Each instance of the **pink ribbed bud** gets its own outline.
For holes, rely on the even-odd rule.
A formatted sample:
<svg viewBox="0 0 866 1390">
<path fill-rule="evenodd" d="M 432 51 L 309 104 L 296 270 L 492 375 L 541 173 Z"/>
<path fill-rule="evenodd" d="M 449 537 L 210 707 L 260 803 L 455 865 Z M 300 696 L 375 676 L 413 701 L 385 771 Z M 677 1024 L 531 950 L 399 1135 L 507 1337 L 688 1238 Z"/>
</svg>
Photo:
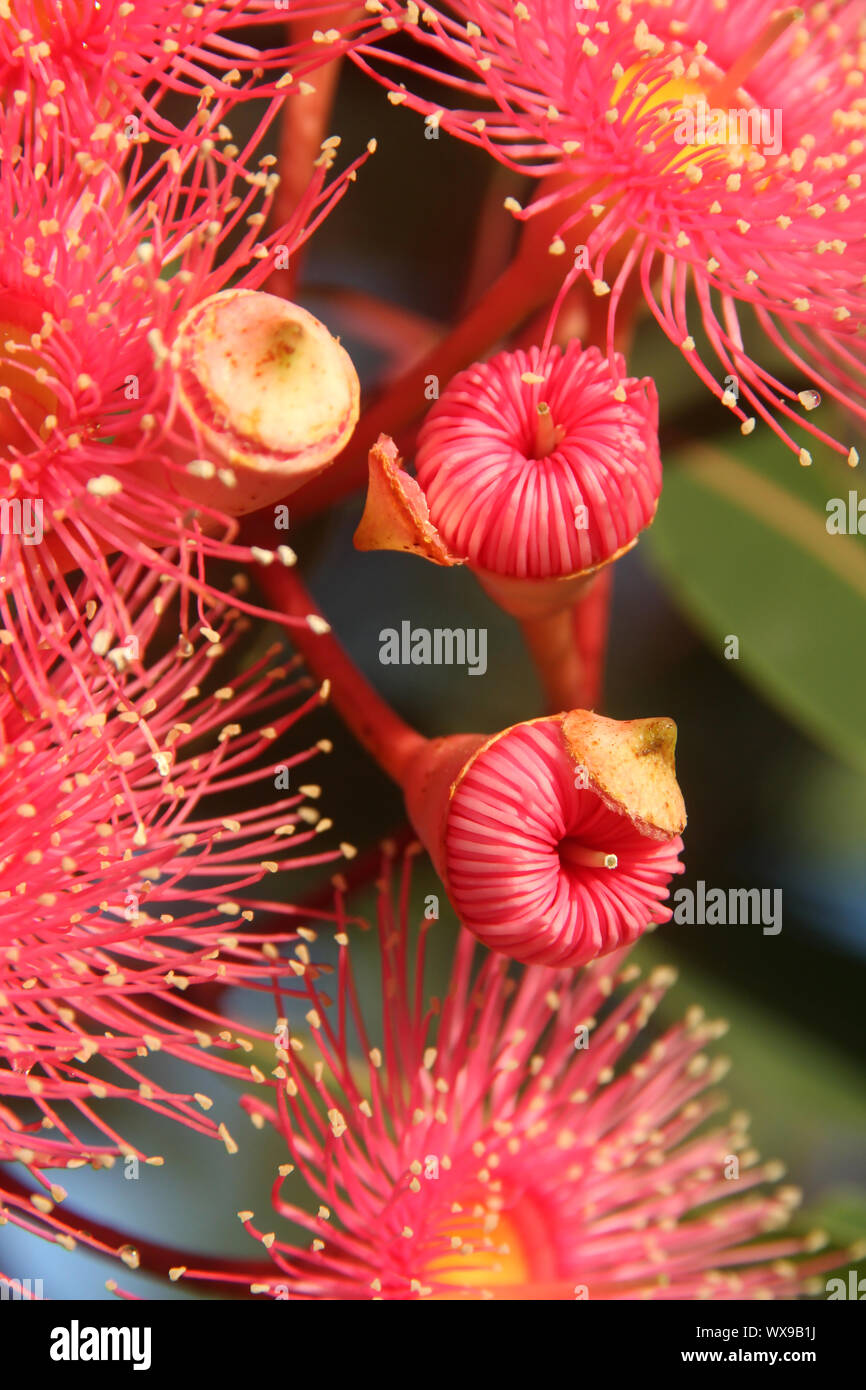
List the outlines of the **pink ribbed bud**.
<svg viewBox="0 0 866 1390">
<path fill-rule="evenodd" d="M 473 736 L 437 740 L 426 747 L 404 782 L 408 811 L 442 878 L 462 923 L 486 945 L 524 962 L 574 967 L 633 942 L 647 926 L 669 920 L 671 912 L 664 904 L 671 876 L 683 870 L 678 858 L 686 816 L 674 769 L 675 725 L 667 717 L 618 722 L 582 710 L 517 725 L 490 739 Z"/>
<path fill-rule="evenodd" d="M 563 353 L 556 347 L 504 352 L 455 376 L 429 413 L 420 432 L 416 462 L 417 480 L 404 471 L 393 442 L 383 434 L 370 451 L 368 501 L 354 540 L 358 550 L 387 549 L 410 551 L 441 565 L 468 564 L 491 597 L 514 617 L 531 620 L 562 612 L 581 599 L 594 572 L 631 548 L 655 514 L 663 478 L 658 442 L 658 403 L 653 381 L 625 378 L 623 358 L 615 357 L 616 377 L 596 347 L 584 350 L 573 340 Z M 554 704 L 584 702 L 584 695 L 576 692 Z"/>
<path fill-rule="evenodd" d="M 500 576 L 541 579 L 558 578 L 592 570 L 631 547 L 655 513 L 661 486 L 657 398 L 653 381 L 625 378 L 623 359 L 617 358 L 618 383 L 599 351 L 571 342 L 563 354 L 558 347 L 501 353 L 456 375 L 429 413 L 420 432 L 416 463 L 417 480 L 425 495 L 432 523 L 447 546 L 474 568 Z"/>
</svg>

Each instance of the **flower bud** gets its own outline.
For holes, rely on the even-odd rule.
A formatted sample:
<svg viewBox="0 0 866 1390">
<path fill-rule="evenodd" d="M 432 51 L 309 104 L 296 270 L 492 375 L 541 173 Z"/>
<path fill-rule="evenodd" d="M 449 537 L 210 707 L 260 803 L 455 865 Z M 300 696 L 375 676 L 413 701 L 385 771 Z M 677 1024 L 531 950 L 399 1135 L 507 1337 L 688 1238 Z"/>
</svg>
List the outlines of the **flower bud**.
<svg viewBox="0 0 866 1390">
<path fill-rule="evenodd" d="M 571 342 L 563 354 L 556 348 L 501 353 L 456 375 L 429 413 L 419 435 L 415 480 L 402 470 L 392 442 L 381 436 L 371 453 L 369 499 L 354 542 L 359 549 L 408 549 L 440 564 L 467 563 L 493 598 L 512 615 L 529 619 L 573 605 L 593 573 L 630 549 L 654 516 L 661 487 L 657 398 L 653 381 L 626 378 L 622 357 L 615 358 L 618 379 L 598 350 Z"/>
<path fill-rule="evenodd" d="M 252 290 L 227 290 L 211 296 L 194 307 L 182 321 L 174 345 L 177 368 L 178 399 L 189 433 L 190 458 L 203 456 L 234 475 L 235 482 L 191 480 L 185 494 L 239 516 L 284 497 L 327 466 L 347 443 L 358 419 L 360 390 L 357 373 L 346 351 L 321 322 L 303 308 L 272 295 Z"/>
<path fill-rule="evenodd" d="M 403 781 L 408 813 L 443 879 L 462 923 L 486 945 L 524 962 L 574 967 L 633 942 L 649 924 L 667 921 L 672 913 L 663 904 L 671 876 L 683 870 L 678 858 L 686 815 L 674 768 L 675 724 L 665 717 L 620 722 L 580 710 L 516 725 L 491 738 L 468 734 L 427 743 L 409 767 Z"/>
</svg>

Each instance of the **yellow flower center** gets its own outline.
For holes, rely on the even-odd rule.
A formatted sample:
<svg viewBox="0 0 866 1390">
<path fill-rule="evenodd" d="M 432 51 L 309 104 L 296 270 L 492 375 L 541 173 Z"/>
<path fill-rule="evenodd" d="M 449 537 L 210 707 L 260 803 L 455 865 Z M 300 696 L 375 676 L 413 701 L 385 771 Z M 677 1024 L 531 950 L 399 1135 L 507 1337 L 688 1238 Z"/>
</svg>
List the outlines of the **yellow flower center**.
<svg viewBox="0 0 866 1390">
<path fill-rule="evenodd" d="M 428 1261 L 421 1277 L 424 1282 L 438 1284 L 437 1292 L 426 1296 L 439 1300 L 465 1297 L 524 1298 L 541 1297 L 547 1291 L 563 1283 L 547 1215 L 531 1196 L 524 1194 L 505 1210 L 497 1210 L 491 1202 L 479 1202 L 477 1194 L 454 1206 L 443 1220 L 437 1234 L 452 1248 Z M 441 1292 L 441 1285 L 454 1286 L 454 1294 Z"/>
<path fill-rule="evenodd" d="M 721 108 L 696 80 L 672 79 L 654 90 L 643 93 L 636 90 L 642 80 L 640 67 L 632 67 L 619 81 L 613 95 L 613 104 L 631 91 L 633 95 L 622 115 L 622 120 L 644 117 L 651 111 L 666 111 L 667 119 L 652 132 L 651 147 L 658 148 L 662 142 L 670 157 L 663 168 L 670 170 L 722 158 L 735 166 L 741 166 L 755 153 L 762 135 L 761 112 L 756 109 Z"/>
<path fill-rule="evenodd" d="M 687 167 L 721 155 L 737 167 L 760 153 L 779 154 L 781 146 L 781 134 L 776 125 L 777 112 L 761 110 L 750 103 L 743 105 L 739 94 L 749 76 L 789 27 L 800 22 L 804 12 L 797 6 L 777 13 L 727 71 L 709 85 L 697 82 L 680 62 L 682 75 L 675 75 L 652 90 L 643 90 L 641 83 L 649 65 L 647 61 L 634 64 L 618 81 L 612 97 L 612 108 L 631 90 L 634 95 L 622 118 L 626 121 L 656 109 L 666 108 L 668 118 L 659 137 L 676 145 L 677 152 L 666 168 Z M 655 147 L 659 139 L 658 133 L 650 143 Z"/>
<path fill-rule="evenodd" d="M 497 1218 L 469 1214 L 456 1216 L 448 1223 L 447 1232 L 454 1248 L 449 1253 L 430 1261 L 425 1274 L 435 1277 L 438 1282 L 472 1288 L 490 1288 L 500 1286 L 527 1284 L 531 1279 L 531 1261 L 517 1222 L 507 1215 L 501 1215 Z"/>
</svg>

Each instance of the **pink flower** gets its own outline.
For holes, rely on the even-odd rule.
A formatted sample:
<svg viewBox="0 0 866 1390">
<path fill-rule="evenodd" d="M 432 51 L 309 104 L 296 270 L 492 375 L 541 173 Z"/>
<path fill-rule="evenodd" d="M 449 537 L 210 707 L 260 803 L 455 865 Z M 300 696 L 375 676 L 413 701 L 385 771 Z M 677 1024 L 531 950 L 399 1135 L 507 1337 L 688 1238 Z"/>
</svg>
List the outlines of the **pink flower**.
<svg viewBox="0 0 866 1390">
<path fill-rule="evenodd" d="M 428 122 L 486 150 L 501 164 L 542 181 L 538 197 L 526 210 L 507 200 L 518 218 L 561 211 L 550 252 L 576 254 L 569 280 L 586 276 L 596 295 L 609 295 L 608 345 L 612 345 L 616 310 L 628 283 L 637 278 L 653 316 L 707 386 L 740 417 L 745 434 L 760 416 L 809 464 L 810 456 L 789 433 L 792 422 L 839 450 L 847 449 L 800 412 L 815 405 L 815 386 L 866 419 L 866 379 L 856 333 L 864 311 L 864 169 L 861 99 L 852 57 L 863 37 L 860 9 L 850 5 L 779 11 L 772 0 L 720 6 L 711 0 L 678 0 L 651 9 L 604 0 L 581 12 L 571 0 L 552 0 L 541 7 L 494 0 L 459 0 L 451 14 L 427 5 L 421 18 L 394 0 L 376 0 L 375 15 L 411 35 L 430 60 L 374 44 L 358 47 L 355 60 L 388 88 L 391 99 L 425 113 Z M 758 359 L 743 337 L 754 322 L 804 382 L 791 385 Z M 698 346 L 686 292 L 692 286 L 705 335 L 721 370 L 706 363 Z M 417 95 L 420 78 L 438 82 L 438 101 Z"/>
<path fill-rule="evenodd" d="M 10 99 L 39 109 L 47 102 L 62 108 L 64 128 L 69 134 L 86 130 L 95 118 L 112 122 L 128 136 L 134 131 L 171 145 L 178 133 L 159 103 L 167 91 L 199 97 L 205 90 L 229 106 L 251 96 L 304 95 L 300 83 L 336 51 L 331 43 L 327 52 L 310 43 L 261 48 L 244 40 L 252 27 L 273 26 L 282 18 L 270 0 L 146 0 L 10 0 L 0 30 L 0 86 L 5 106 Z M 293 17 L 303 18 L 305 12 L 293 3 Z"/>
<path fill-rule="evenodd" d="M 617 356 L 618 379 L 595 347 L 584 351 L 573 340 L 562 354 L 557 347 L 502 353 L 455 376 L 426 417 L 417 443 L 416 472 L 433 524 L 448 547 L 476 569 L 519 578 L 558 578 L 592 570 L 633 546 L 640 530 L 653 519 L 661 486 L 657 399 L 653 381 L 624 378 L 624 360 Z"/>
<path fill-rule="evenodd" d="M 519 724 L 490 739 L 449 738 L 431 743 L 406 769 L 404 785 L 409 814 L 442 877 L 461 922 L 485 945 L 524 962 L 575 967 L 633 942 L 649 925 L 669 921 L 672 912 L 664 904 L 672 874 L 683 872 L 679 859 L 686 814 L 672 764 L 676 733 L 672 720 L 649 719 L 620 722 L 575 710 L 569 714 Z"/>
<path fill-rule="evenodd" d="M 617 353 L 610 364 L 594 346 L 585 350 L 573 339 L 564 350 L 549 345 L 499 354 L 454 376 L 426 417 L 419 433 L 415 480 L 403 470 L 394 443 L 383 434 L 370 451 L 368 492 L 364 513 L 355 535 L 355 548 L 408 550 L 440 565 L 468 564 L 488 594 L 508 613 L 519 619 L 546 691 L 550 711 L 599 703 L 603 644 L 597 637 L 606 612 L 610 571 L 599 585 L 597 572 L 632 548 L 655 514 L 662 483 L 656 388 L 652 380 L 626 378 L 624 359 Z"/>
<path fill-rule="evenodd" d="M 520 725 L 489 743 L 471 762 L 452 792 L 447 825 L 445 855 L 447 881 L 455 909 L 466 927 L 486 945 L 523 961 L 574 967 L 633 942 L 649 925 L 670 921 L 671 911 L 664 904 L 672 874 L 682 872 L 680 836 L 654 836 L 590 784 L 588 768 L 576 768 L 558 720 L 542 720 Z"/>
<path fill-rule="evenodd" d="M 0 213 L 4 250 L 0 272 L 0 493 L 4 514 L 0 551 L 0 617 L 10 629 L 31 629 L 47 598 L 44 638 L 56 652 L 55 627 L 71 601 L 61 575 L 74 567 L 86 572 L 109 621 L 121 632 L 125 625 L 105 555 L 119 552 L 185 584 L 188 593 L 212 594 L 204 564 L 210 557 L 248 562 L 251 549 L 234 543 L 238 525 L 231 517 L 260 501 L 261 473 L 254 471 L 255 499 L 246 497 L 243 463 L 236 468 L 217 452 L 196 457 L 196 446 L 209 447 L 182 409 L 174 344 L 179 329 L 194 308 L 232 282 L 237 290 L 257 290 L 272 269 L 274 252 L 291 253 L 309 236 L 344 190 L 357 165 L 326 186 L 325 173 L 335 155 L 330 141 L 292 223 L 263 237 L 262 228 L 276 185 L 272 156 L 263 156 L 255 173 L 243 171 L 267 129 L 268 116 L 238 158 L 216 160 L 212 146 L 220 140 L 216 111 L 187 129 L 184 144 L 146 171 L 139 146 L 120 175 L 123 152 L 109 133 L 95 134 L 87 151 L 66 142 L 59 121 L 55 130 L 58 155 L 47 171 L 38 165 L 18 117 L 0 120 Z M 288 546 L 264 556 L 294 563 Z M 289 490 L 284 477 L 277 476 L 277 491 Z M 23 156 L 10 146 L 24 139 Z M 237 599 L 251 613 L 263 610 Z"/>
<path fill-rule="evenodd" d="M 238 1213 L 248 1231 L 266 1246 L 275 1267 L 271 1278 L 256 1277 L 252 1292 L 306 1300 L 528 1299 L 741 1299 L 797 1295 L 808 1275 L 839 1262 L 832 1254 L 795 1263 L 795 1257 L 821 1248 L 824 1237 L 794 1238 L 781 1232 L 799 1196 L 792 1189 L 766 1190 L 784 1172 L 780 1164 L 758 1162 L 739 1115 L 711 1121 L 723 1106 L 715 1087 L 728 1064 L 703 1050 L 726 1030 L 697 1007 L 664 1031 L 646 1026 L 676 975 L 660 967 L 639 984 L 640 971 L 618 957 L 574 973 L 529 967 L 513 978 L 504 958 L 485 954 L 478 968 L 473 938 L 461 931 L 445 994 L 428 1002 L 425 992 L 425 949 L 431 922 L 424 922 L 415 953 L 407 926 L 409 883 L 405 872 L 396 891 L 387 876 L 378 896 L 383 1012 L 376 1018 L 359 1005 L 347 938 L 342 940 L 338 999 L 331 1001 L 308 979 L 309 1011 L 281 1056 L 277 1111 L 256 1095 L 246 1101 L 250 1113 L 277 1124 L 289 1150 L 274 1189 L 275 1212 L 313 1240 L 273 1231 L 250 1211 Z M 219 1277 L 189 1268 L 189 1278 Z M 356 1032 L 362 1053 L 351 1050 Z"/>
<path fill-rule="evenodd" d="M 315 932 L 300 927 L 298 907 L 274 901 L 266 883 L 285 870 L 332 863 L 341 853 L 319 847 L 319 836 L 332 825 L 310 802 L 319 794 L 300 771 L 318 746 L 286 748 L 284 737 L 322 698 L 319 691 L 298 699 L 309 681 L 272 664 L 272 651 L 247 667 L 235 661 L 230 684 L 215 685 L 220 658 L 236 646 L 248 620 L 211 608 L 209 620 L 173 640 L 169 624 L 159 620 L 173 596 L 157 574 L 119 561 L 108 571 L 130 625 L 119 632 L 87 583 L 71 597 L 81 618 L 64 634 L 71 660 L 47 662 L 52 707 L 37 706 L 30 687 L 27 637 L 7 643 L 0 697 L 0 1064 L 0 1155 L 38 1167 L 140 1150 L 123 1139 L 99 1105 L 102 1100 L 128 1099 L 234 1145 L 228 1131 L 200 1113 L 211 1105 L 206 1095 L 173 1092 L 148 1073 L 147 1057 L 160 1050 L 202 1069 L 250 1079 L 250 1037 L 269 1037 L 224 1017 L 218 996 L 227 985 L 272 991 L 277 980 L 305 973 Z M 251 810 L 243 795 L 252 786 L 260 790 Z M 91 646 L 105 659 L 102 675 L 92 654 Z M 297 955 L 291 963 L 280 954 L 288 945 Z"/>
</svg>

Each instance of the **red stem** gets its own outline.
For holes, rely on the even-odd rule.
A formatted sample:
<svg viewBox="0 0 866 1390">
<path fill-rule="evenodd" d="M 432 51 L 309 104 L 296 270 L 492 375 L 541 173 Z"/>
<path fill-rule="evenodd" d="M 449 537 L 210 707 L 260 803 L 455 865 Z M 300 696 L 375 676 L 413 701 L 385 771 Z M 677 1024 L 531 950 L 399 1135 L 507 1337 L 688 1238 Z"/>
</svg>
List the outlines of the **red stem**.
<svg viewBox="0 0 866 1390">
<path fill-rule="evenodd" d="M 584 587 L 576 601 L 553 614 L 521 620 L 521 629 L 545 691 L 548 709 L 555 713 L 574 708 L 595 709 L 601 706 L 612 586 L 612 565 L 607 565 Z M 568 340 L 573 334 L 568 320 L 578 317 L 580 338 L 584 348 L 595 344 L 602 353 L 606 352 L 608 306 L 598 299 L 586 294 L 585 285 L 578 283 L 572 291 L 559 313 L 557 341 Z M 622 297 L 617 323 L 616 350 L 625 354 L 631 342 L 641 287 L 634 277 L 631 286 Z"/>
<path fill-rule="evenodd" d="M 381 433 L 390 434 L 401 446 L 403 431 L 429 406 L 429 399 L 425 394 L 426 378 L 436 376 L 440 391 L 455 373 L 479 359 L 536 309 L 551 299 L 561 283 L 564 269 L 557 256 L 524 253 L 503 272 L 475 306 L 421 361 L 411 367 L 364 411 L 349 445 L 331 467 L 291 496 L 292 513 L 299 519 L 317 512 L 360 487 L 366 481 L 368 451 Z"/>
<path fill-rule="evenodd" d="M 548 710 L 553 714 L 574 709 L 597 709 L 602 703 L 603 681 L 612 580 L 612 565 L 607 565 L 586 584 L 578 599 L 550 614 L 522 619 L 520 624 L 524 639 L 543 686 Z"/>
<path fill-rule="evenodd" d="M 502 216 L 504 197 L 519 191 L 519 182 L 513 172 L 493 161 L 489 168 L 487 185 L 482 199 L 478 218 L 473 234 L 473 244 L 468 254 L 464 285 L 460 303 L 461 313 L 472 308 L 487 288 L 503 271 L 514 257 L 517 230 L 513 221 Z"/>
<path fill-rule="evenodd" d="M 585 708 L 583 698 L 584 666 L 576 646 L 572 607 L 564 607 L 551 614 L 521 619 L 520 624 L 522 634 L 544 691 L 546 707 L 549 713 L 558 713 L 576 708 Z"/>
<path fill-rule="evenodd" d="M 417 360 L 432 349 L 441 336 L 440 326 L 433 321 L 373 294 L 356 288 L 311 282 L 305 287 L 313 294 L 335 308 L 339 318 L 341 333 L 355 333 L 366 342 L 386 352 L 389 358 L 389 370 Z"/>
<path fill-rule="evenodd" d="M 292 627 L 292 641 L 301 652 L 312 672 L 322 681 L 329 680 L 331 687 L 330 699 L 349 729 L 391 778 L 402 787 L 407 766 L 428 741 L 399 717 L 360 672 L 331 632 L 316 633 L 308 626 Z M 305 619 L 310 616 L 323 617 L 296 571 L 274 567 L 258 568 L 259 582 L 270 600 L 287 616 Z"/>
<path fill-rule="evenodd" d="M 581 708 L 598 709 L 603 703 L 603 686 L 613 582 L 613 565 L 608 565 L 598 573 L 594 581 L 571 611 L 570 616 L 573 627 L 575 645 L 583 666 Z"/>
</svg>

